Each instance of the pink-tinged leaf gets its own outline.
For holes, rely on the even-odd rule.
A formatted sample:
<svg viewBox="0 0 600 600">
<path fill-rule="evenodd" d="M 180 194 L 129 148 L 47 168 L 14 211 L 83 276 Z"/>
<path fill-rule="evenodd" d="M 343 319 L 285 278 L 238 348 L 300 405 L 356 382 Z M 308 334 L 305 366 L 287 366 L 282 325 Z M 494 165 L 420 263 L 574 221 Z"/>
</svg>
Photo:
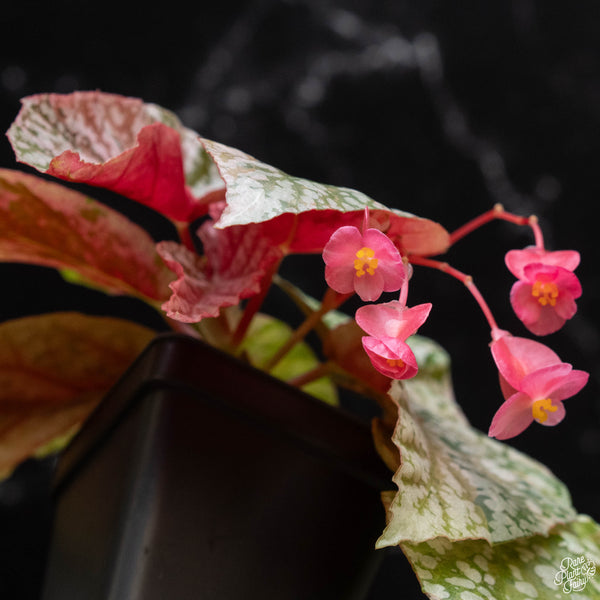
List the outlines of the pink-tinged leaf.
<svg viewBox="0 0 600 600">
<path fill-rule="evenodd" d="M 360 192 L 351 189 L 316 183 L 308 180 L 291 176 L 240 151 L 206 139 L 201 141 L 215 162 L 227 188 L 226 197 L 227 205 L 216 225 L 220 228 L 243 224 L 264 222 L 286 214 L 297 215 L 297 219 L 291 222 L 289 246 L 292 252 L 321 252 L 334 231 L 343 225 L 362 226 L 365 207 L 369 207 L 371 216 L 370 226 L 380 230 L 387 234 L 403 255 L 410 254 L 431 255 L 443 253 L 449 246 L 449 234 L 440 224 L 394 209 L 389 209 Z"/>
<path fill-rule="evenodd" d="M 200 257 L 179 244 L 172 242 L 162 242 L 157 245 L 158 252 L 177 276 L 177 280 L 170 285 L 173 292 L 172 297 L 162 306 L 169 317 L 182 322 L 195 323 L 206 317 L 216 317 L 221 307 L 237 305 L 241 299 L 249 297 L 259 292 L 261 279 L 282 258 L 283 254 L 280 248 L 271 244 L 270 239 L 265 236 L 260 225 L 230 227 L 224 230 L 216 230 L 211 222 L 206 222 L 199 229 L 199 236 L 204 245 L 205 256 Z"/>
<path fill-rule="evenodd" d="M 0 261 L 28 263 L 75 271 L 84 280 L 108 292 L 139 296 L 146 300 L 159 301 L 169 297 L 168 284 L 174 277 L 157 255 L 153 241 L 145 231 L 122 215 L 79 193 L 37 177 L 16 171 L 0 169 Z"/>
<path fill-rule="evenodd" d="M 47 447 L 55 440 L 65 438 L 74 433 L 102 398 L 154 336 L 154 332 L 142 326 L 120 319 L 87 316 L 77 313 L 56 313 L 8 321 L 0 325 L 0 476 L 6 476 L 22 461 Z"/>
<path fill-rule="evenodd" d="M 24 98 L 22 109 L 7 133 L 18 160 L 59 178 L 107 188 L 144 204 L 177 221 L 189 222 L 206 212 L 208 203 L 224 195 L 223 183 L 195 133 L 183 127 L 174 114 L 155 105 L 142 103 L 139 99 L 98 92 L 77 92 L 70 94 L 42 94 Z"/>
</svg>

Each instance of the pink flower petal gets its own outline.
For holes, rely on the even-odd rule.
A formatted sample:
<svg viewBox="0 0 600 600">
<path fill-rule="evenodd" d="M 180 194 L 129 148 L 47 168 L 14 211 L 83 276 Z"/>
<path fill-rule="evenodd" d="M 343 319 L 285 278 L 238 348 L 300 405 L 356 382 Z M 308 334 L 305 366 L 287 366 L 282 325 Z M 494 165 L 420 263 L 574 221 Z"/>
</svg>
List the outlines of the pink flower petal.
<svg viewBox="0 0 600 600">
<path fill-rule="evenodd" d="M 505 263 L 513 275 L 519 279 L 525 279 L 524 270 L 527 265 L 534 263 L 539 263 L 552 266 L 558 266 L 570 271 L 574 271 L 580 262 L 580 256 L 578 252 L 570 250 L 549 252 L 532 246 L 521 250 L 512 250 L 507 253 L 505 257 Z"/>
<path fill-rule="evenodd" d="M 323 257 L 325 264 L 325 278 L 329 286 L 339 293 L 346 294 L 353 293 L 355 284 L 355 274 L 354 261 L 356 257 L 356 253 L 362 246 L 362 236 L 360 232 L 356 227 L 350 226 L 343 226 L 335 231 L 323 249 Z"/>
<path fill-rule="evenodd" d="M 362 301 L 367 302 L 374 302 L 380 297 L 385 287 L 385 280 L 378 267 L 372 275 L 365 275 L 361 277 L 353 276 L 354 291 L 358 294 Z"/>
<path fill-rule="evenodd" d="M 535 400 L 550 397 L 553 391 L 561 386 L 568 378 L 572 370 L 572 365 L 565 363 L 560 363 L 541 368 L 529 373 L 522 379 L 519 388 L 520 391 L 528 395 Z"/>
<path fill-rule="evenodd" d="M 322 251 L 325 264 L 325 277 L 329 286 L 339 293 L 347 294 L 355 291 L 363 301 L 376 301 L 383 291 L 397 291 L 404 281 L 404 268 L 400 254 L 389 238 L 379 230 L 369 229 L 363 234 L 354 226 L 342 226 L 334 232 Z"/>
<path fill-rule="evenodd" d="M 577 310 L 577 306 L 572 296 L 566 294 L 562 294 L 557 300 L 555 307 L 553 307 L 557 317 L 561 319 L 563 323 L 567 320 L 571 318 L 576 314 Z"/>
<path fill-rule="evenodd" d="M 504 335 L 490 344 L 493 357 L 500 373 L 514 389 L 519 389 L 522 379 L 529 373 L 548 366 L 561 363 L 559 356 L 545 345 L 529 339 Z"/>
<path fill-rule="evenodd" d="M 404 342 L 397 339 L 389 338 L 382 340 L 368 336 L 362 338 L 363 346 L 373 365 L 379 372 L 393 379 L 407 379 L 415 376 L 418 372 L 418 368 L 415 356 L 409 346 Z"/>
<path fill-rule="evenodd" d="M 539 320 L 542 306 L 539 302 L 532 294 L 533 287 L 529 282 L 521 281 L 517 281 L 512 286 L 510 294 L 510 301 L 515 313 L 522 323 L 527 326 Z"/>
<path fill-rule="evenodd" d="M 427 319 L 432 307 L 432 303 L 427 303 L 408 308 L 396 300 L 387 303 L 368 305 L 359 308 L 356 313 L 355 318 L 360 327 L 369 335 L 380 338 L 390 337 L 405 340 L 416 332 Z"/>
<path fill-rule="evenodd" d="M 564 325 L 565 321 L 573 316 L 577 309 L 574 299 L 581 295 L 581 286 L 577 277 L 570 271 L 558 266 L 531 263 L 524 266 L 522 270 L 523 279 L 515 283 L 511 289 L 510 300 L 515 313 L 527 328 L 536 335 L 547 335 L 558 330 Z"/>
<path fill-rule="evenodd" d="M 565 321 L 557 312 L 553 307 L 546 306 L 541 308 L 540 315 L 538 320 L 529 324 L 524 322 L 524 324 L 529 331 L 535 335 L 540 336 L 548 335 L 557 331 L 564 325 Z"/>
<path fill-rule="evenodd" d="M 555 402 L 553 400 L 552 406 L 557 409 L 554 411 L 546 411 L 547 417 L 545 421 L 540 422 L 541 425 L 548 426 L 555 426 L 563 420 L 566 415 L 566 410 L 562 402 L 559 401 Z"/>
<path fill-rule="evenodd" d="M 378 266 L 375 273 L 382 277 L 383 285 L 383 291 L 387 292 L 391 292 L 399 290 L 403 283 L 405 278 L 405 273 L 400 253 L 389 238 L 383 233 L 376 229 L 368 229 L 363 236 L 363 245 L 374 249 L 378 260 Z"/>
<path fill-rule="evenodd" d="M 516 436 L 523 432 L 533 421 L 531 398 L 525 394 L 517 392 L 502 404 L 494 416 L 491 423 L 488 435 L 499 440 L 505 440 Z"/>
<path fill-rule="evenodd" d="M 589 373 L 579 370 L 572 370 L 570 374 L 556 387 L 553 390 L 549 396 L 554 400 L 561 401 L 571 397 L 578 393 L 587 383 L 589 379 Z"/>
<path fill-rule="evenodd" d="M 524 271 L 524 278 L 533 284 L 537 281 L 552 283 L 557 286 L 559 292 L 566 293 L 574 298 L 580 297 L 582 293 L 581 285 L 576 275 L 571 271 L 559 266 L 553 266 L 534 263 L 525 266 Z"/>
</svg>

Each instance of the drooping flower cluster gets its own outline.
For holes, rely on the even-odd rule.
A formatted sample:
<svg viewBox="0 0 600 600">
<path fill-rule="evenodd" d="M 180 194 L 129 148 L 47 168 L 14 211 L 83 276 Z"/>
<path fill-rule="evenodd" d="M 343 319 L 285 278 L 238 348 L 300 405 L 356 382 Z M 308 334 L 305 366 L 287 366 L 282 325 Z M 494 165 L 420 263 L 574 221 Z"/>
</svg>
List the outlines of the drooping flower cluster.
<svg viewBox="0 0 600 600">
<path fill-rule="evenodd" d="M 340 227 L 331 237 L 323 252 L 326 281 L 332 289 L 345 294 L 356 292 L 363 301 L 376 301 L 383 291 L 401 290 L 400 299 L 388 303 L 367 305 L 358 309 L 355 316 L 357 324 L 368 334 L 362 338 L 362 345 L 372 364 L 380 373 L 393 379 L 409 379 L 419 372 L 416 359 L 406 340 L 418 330 L 428 317 L 431 307 L 429 303 L 410 308 L 406 306 L 408 278 L 406 264 L 393 244 L 381 231 L 369 227 L 367 210 L 362 231 L 350 226 Z M 511 438 L 522 432 L 534 421 L 547 425 L 556 425 L 565 417 L 565 411 L 562 401 L 577 393 L 586 385 L 589 375 L 561 361 L 553 351 L 539 342 L 517 337 L 499 329 L 489 307 L 469 276 L 444 263 L 415 255 L 411 260 L 414 264 L 432 267 L 452 275 L 464 283 L 477 301 L 491 328 L 493 340 L 491 350 L 500 374 L 501 387 L 505 400 L 492 421 L 488 435 L 501 439 Z M 510 298 L 514 311 L 529 331 L 536 335 L 545 335 L 558 331 L 577 311 L 575 300 L 581 296 L 581 285 L 573 272 L 579 264 L 580 256 L 576 251 L 547 251 L 544 247 L 542 234 L 535 217 L 525 218 L 507 213 L 499 204 L 490 211 L 468 223 L 450 236 L 452 243 L 485 223 L 497 218 L 532 227 L 537 245 L 520 250 L 509 251 L 505 258 L 506 265 L 518 280 L 511 289 Z"/>
<path fill-rule="evenodd" d="M 513 336 L 492 326 L 491 351 L 499 371 L 501 387 L 505 400 L 494 416 L 488 434 L 502 440 L 517 436 L 534 421 L 550 427 L 564 420 L 565 410 L 562 401 L 578 393 L 588 381 L 589 374 L 583 371 L 574 370 L 570 364 L 565 363 L 548 347 L 538 342 Z M 577 307 L 575 301 L 582 293 L 581 284 L 573 272 L 581 261 L 579 253 L 571 250 L 550 252 L 545 249 L 541 232 L 535 229 L 537 245 L 520 250 L 510 250 L 505 257 L 505 263 L 517 280 L 513 285 L 510 294 L 510 301 L 515 313 L 527 329 L 535 335 L 542 336 L 556 332 L 576 313 Z"/>
<path fill-rule="evenodd" d="M 410 308 L 405 305 L 408 280 L 407 269 L 397 248 L 387 236 L 377 229 L 369 228 L 369 212 L 366 208 L 362 232 L 354 226 L 344 226 L 335 231 L 322 251 L 325 264 L 325 280 L 334 291 L 345 294 L 356 292 L 363 301 L 377 301 L 384 291 L 393 292 L 405 288 L 400 300 L 379 304 L 366 305 L 358 309 L 355 316 L 357 324 L 369 335 L 362 337 L 363 347 L 375 368 L 384 375 L 393 379 L 407 379 L 416 375 L 418 368 L 415 356 L 406 341 L 409 336 L 413 335 L 428 317 L 432 304 L 424 304 Z"/>
</svg>

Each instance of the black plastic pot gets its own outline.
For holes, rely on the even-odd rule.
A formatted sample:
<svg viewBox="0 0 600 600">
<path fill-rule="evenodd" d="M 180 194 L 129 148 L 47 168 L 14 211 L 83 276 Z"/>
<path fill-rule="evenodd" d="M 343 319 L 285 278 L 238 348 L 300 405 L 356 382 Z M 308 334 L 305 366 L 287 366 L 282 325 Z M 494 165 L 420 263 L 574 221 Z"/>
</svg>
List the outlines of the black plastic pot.
<svg viewBox="0 0 600 600">
<path fill-rule="evenodd" d="M 127 600 L 356 599 L 364 597 L 380 557 L 373 544 L 385 525 L 379 490 L 390 486 L 390 475 L 374 452 L 368 426 L 341 411 L 328 406 L 200 342 L 181 336 L 164 336 L 154 341 L 108 396 L 62 456 L 57 472 L 55 518 L 43 599 Z"/>
</svg>

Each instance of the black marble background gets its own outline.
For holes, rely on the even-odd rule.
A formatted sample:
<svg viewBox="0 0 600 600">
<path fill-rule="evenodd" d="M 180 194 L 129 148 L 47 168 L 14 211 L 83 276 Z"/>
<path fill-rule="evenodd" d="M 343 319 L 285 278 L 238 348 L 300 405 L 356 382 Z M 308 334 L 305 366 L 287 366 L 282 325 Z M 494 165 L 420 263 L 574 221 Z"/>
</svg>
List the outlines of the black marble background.
<svg viewBox="0 0 600 600">
<path fill-rule="evenodd" d="M 294 175 L 361 190 L 381 202 L 436 220 L 451 230 L 499 202 L 514 212 L 539 215 L 549 249 L 578 249 L 583 255 L 578 273 L 584 289 L 577 316 L 560 332 L 544 339 L 567 362 L 592 374 L 586 390 L 567 402 L 567 419 L 555 429 L 534 426 L 511 443 L 547 464 L 570 487 L 576 507 L 600 520 L 600 320 L 596 311 L 600 290 L 597 204 L 600 186 L 596 165 L 600 151 L 600 4 L 589 0 L 572 3 L 526 0 L 450 1 L 366 0 L 224 0 L 214 5 L 173 1 L 153 9 L 149 4 L 89 4 L 64 0 L 54 3 L 20 2 L 3 9 L 0 61 L 0 128 L 6 130 L 19 109 L 19 97 L 38 92 L 95 89 L 141 97 L 176 111 L 185 124 L 208 137 L 239 148 Z M 409 303 L 432 301 L 435 309 L 421 332 L 440 341 L 451 352 L 457 396 L 471 421 L 485 432 L 501 398 L 487 346 L 489 331 L 475 304 L 461 284 L 438 272 L 415 269 Z M 20 581 L 22 598 L 37 598 L 48 518 L 45 483 L 49 465 L 28 464 L 0 488 L 0 552 L 12 560 L 2 560 L 0 588 Z M 51 310 L 76 309 L 127 316 L 140 314 L 132 303 L 65 286 L 53 272 L 31 267 L 0 265 L 2 280 L 1 320 Z M 513 279 L 502 264 L 505 251 L 531 243 L 529 232 L 506 223 L 494 223 L 453 247 L 446 260 L 474 277 L 501 325 L 517 335 L 529 335 L 511 313 L 507 297 Z M 370 597 L 417 597 L 417 592 L 394 570 L 402 558 L 392 554 Z M 318 259 L 302 265 L 308 287 L 322 278 Z M 135 207 L 128 209 L 143 218 L 154 235 L 163 235 L 157 219 Z M 8 142 L 0 140 L 1 166 L 16 167 Z"/>
</svg>

